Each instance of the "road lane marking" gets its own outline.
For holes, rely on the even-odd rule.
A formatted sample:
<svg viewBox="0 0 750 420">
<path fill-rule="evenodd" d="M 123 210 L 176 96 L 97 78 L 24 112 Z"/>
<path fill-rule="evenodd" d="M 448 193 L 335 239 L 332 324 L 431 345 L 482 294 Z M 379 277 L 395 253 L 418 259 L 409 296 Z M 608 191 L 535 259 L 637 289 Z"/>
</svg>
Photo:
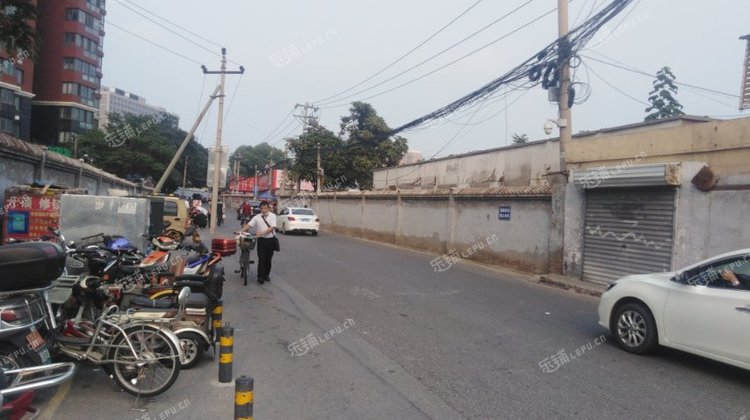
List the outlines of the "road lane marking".
<svg viewBox="0 0 750 420">
<path fill-rule="evenodd" d="M 69 380 L 58 387 L 56 392 L 54 396 L 50 401 L 45 412 L 41 413 L 39 420 L 52 420 L 55 416 L 56 412 L 71 388 L 71 384 L 72 380 Z"/>
</svg>

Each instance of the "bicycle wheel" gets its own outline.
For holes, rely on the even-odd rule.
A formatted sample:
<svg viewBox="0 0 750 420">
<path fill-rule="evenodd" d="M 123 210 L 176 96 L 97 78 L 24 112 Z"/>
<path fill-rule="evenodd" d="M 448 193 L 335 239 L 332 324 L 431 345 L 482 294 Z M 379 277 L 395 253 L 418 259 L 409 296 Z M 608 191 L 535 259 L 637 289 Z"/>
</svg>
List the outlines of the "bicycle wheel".
<svg viewBox="0 0 750 420">
<path fill-rule="evenodd" d="M 244 286 L 247 286 L 247 282 L 249 261 L 249 255 L 250 253 L 248 249 L 243 249 L 241 255 L 240 261 L 241 271 L 241 278 L 242 276 L 244 282 Z"/>
<path fill-rule="evenodd" d="M 166 334 L 158 328 L 150 325 L 142 324 L 124 328 L 125 334 L 120 333 L 115 337 L 109 357 L 114 363 L 112 367 L 115 379 L 120 387 L 126 392 L 132 395 L 150 397 L 158 395 L 168 390 L 176 380 L 180 371 L 179 350 Z M 135 354 L 130 349 L 127 340 L 129 340 L 135 350 Z M 136 353 L 141 360 L 136 361 Z"/>
</svg>

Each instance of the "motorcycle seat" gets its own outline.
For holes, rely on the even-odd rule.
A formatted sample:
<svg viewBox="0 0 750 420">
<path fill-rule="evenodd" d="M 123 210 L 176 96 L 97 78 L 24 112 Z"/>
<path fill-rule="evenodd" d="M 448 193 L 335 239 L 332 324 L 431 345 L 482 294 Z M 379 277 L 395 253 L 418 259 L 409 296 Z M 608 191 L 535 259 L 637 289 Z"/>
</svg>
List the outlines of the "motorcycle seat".
<svg viewBox="0 0 750 420">
<path fill-rule="evenodd" d="M 152 300 L 145 296 L 136 296 L 131 301 L 132 305 L 144 308 L 167 309 L 176 307 L 176 302 L 171 298 L 165 298 Z M 202 293 L 192 292 L 190 298 L 185 306 L 189 308 L 204 308 L 210 306 L 210 300 L 207 295 Z"/>
<path fill-rule="evenodd" d="M 154 271 L 159 271 L 164 268 L 160 265 L 144 266 L 140 266 L 122 265 L 117 268 L 122 273 L 129 274 L 142 273 L 147 274 L 145 273 L 150 273 Z"/>
<path fill-rule="evenodd" d="M 173 307 L 172 299 L 168 298 L 152 300 L 145 296 L 137 296 L 133 297 L 130 303 L 132 305 L 144 308 L 167 309 Z"/>
</svg>

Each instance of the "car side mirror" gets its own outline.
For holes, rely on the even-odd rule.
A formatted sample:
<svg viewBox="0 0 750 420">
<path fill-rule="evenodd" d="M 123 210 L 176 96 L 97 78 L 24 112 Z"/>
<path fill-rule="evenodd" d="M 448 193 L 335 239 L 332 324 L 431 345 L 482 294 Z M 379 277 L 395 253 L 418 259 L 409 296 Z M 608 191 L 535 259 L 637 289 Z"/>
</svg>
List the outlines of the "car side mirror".
<svg viewBox="0 0 750 420">
<path fill-rule="evenodd" d="M 687 282 L 687 277 L 686 272 L 678 272 L 672 279 L 672 281 L 677 282 L 675 283 L 686 284 Z"/>
</svg>

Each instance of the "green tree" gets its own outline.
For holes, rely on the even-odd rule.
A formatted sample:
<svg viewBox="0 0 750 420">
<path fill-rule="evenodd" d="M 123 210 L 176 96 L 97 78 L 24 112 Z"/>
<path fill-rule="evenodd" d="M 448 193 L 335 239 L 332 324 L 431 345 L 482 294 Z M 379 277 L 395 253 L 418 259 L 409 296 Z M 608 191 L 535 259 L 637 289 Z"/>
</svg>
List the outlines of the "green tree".
<svg viewBox="0 0 750 420">
<path fill-rule="evenodd" d="M 289 141 L 289 149 L 295 158 L 289 167 L 289 176 L 298 184 L 304 180 L 310 180 L 317 190 L 317 145 L 320 144 L 321 164 L 323 171 L 322 186 L 334 183 L 339 179 L 339 183 L 347 183 L 346 169 L 348 165 L 344 154 L 343 141 L 332 132 L 321 126 L 311 126 L 301 135 Z"/>
<path fill-rule="evenodd" d="M 515 144 L 526 144 L 529 140 L 527 135 L 525 134 L 521 134 L 513 133 L 512 138 L 512 143 Z"/>
<path fill-rule="evenodd" d="M 14 55 L 36 57 L 38 52 L 39 44 L 39 40 L 36 29 L 29 23 L 36 21 L 38 14 L 36 5 L 30 0 L 0 0 L 0 40 L 3 45 L 2 49 Z"/>
<path fill-rule="evenodd" d="M 650 121 L 668 118 L 685 114 L 682 110 L 683 106 L 676 100 L 675 95 L 677 94 L 678 88 L 674 82 L 676 78 L 669 67 L 666 66 L 658 71 L 656 79 L 653 82 L 653 89 L 649 94 L 648 100 L 652 104 L 644 110 L 649 114 L 645 117 L 645 121 Z"/>
<path fill-rule="evenodd" d="M 383 167 L 396 166 L 408 150 L 407 140 L 399 136 L 391 139 L 390 132 L 392 131 L 371 105 L 363 102 L 354 102 L 350 108 L 350 115 L 341 118 L 339 135 L 344 141 L 347 169 L 345 173 L 349 181 L 358 183 L 362 189 L 368 189 L 372 187 L 372 170 Z"/>
<path fill-rule="evenodd" d="M 159 180 L 187 133 L 178 127 L 178 118 L 168 115 L 157 123 L 153 118 L 130 115 L 122 116 L 115 114 L 110 116 L 110 121 L 105 132 L 93 130 L 83 133 L 78 139 L 78 156 L 87 154 L 95 166 L 124 178 L 136 181 L 142 179 L 151 178 L 155 182 Z M 195 187 L 204 187 L 206 182 L 208 150 L 192 138 L 184 153 L 165 183 L 164 192 L 170 192 L 181 186 L 185 161 L 184 156 L 188 156 L 186 186 Z"/>
<path fill-rule="evenodd" d="M 249 145 L 244 145 L 237 148 L 230 157 L 230 164 L 235 159 L 239 159 L 240 163 L 240 176 L 246 177 L 254 174 L 254 169 L 256 165 L 259 172 L 267 166 L 279 166 L 283 163 L 284 155 L 282 150 L 274 147 L 265 142 L 255 146 Z"/>
</svg>

